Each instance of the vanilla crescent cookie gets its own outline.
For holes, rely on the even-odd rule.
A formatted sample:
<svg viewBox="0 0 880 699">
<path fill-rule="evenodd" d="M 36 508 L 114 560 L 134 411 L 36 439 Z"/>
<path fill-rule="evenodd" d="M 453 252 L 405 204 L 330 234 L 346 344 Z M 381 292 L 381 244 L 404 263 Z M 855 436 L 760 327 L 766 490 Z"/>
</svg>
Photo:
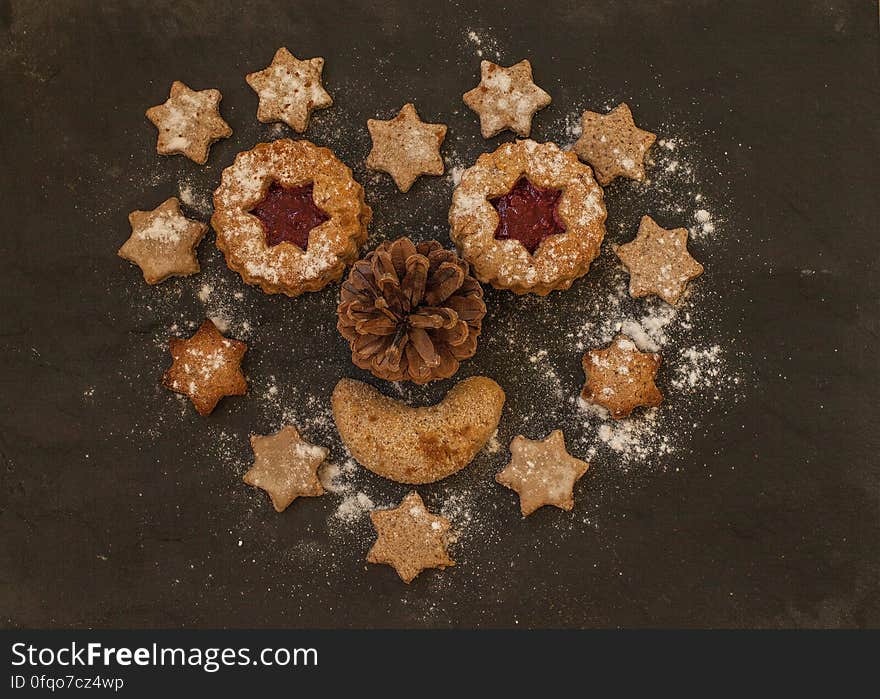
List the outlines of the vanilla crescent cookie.
<svg viewBox="0 0 880 699">
<path fill-rule="evenodd" d="M 564 151 L 552 143 L 539 144 L 531 139 L 501 145 L 495 152 L 480 155 L 475 165 L 466 170 L 453 194 L 449 217 L 451 238 L 481 281 L 518 294 L 533 293 L 544 296 L 553 290 L 567 289 L 575 279 L 587 273 L 593 259 L 598 255 L 605 232 L 606 213 L 602 190 L 594 179 L 590 168 L 580 162 L 575 154 Z"/>
<path fill-rule="evenodd" d="M 364 201 L 364 189 L 353 179 L 351 170 L 329 150 L 305 140 L 280 139 L 237 154 L 234 164 L 223 171 L 221 183 L 214 193 L 214 213 L 211 219 L 218 246 L 224 253 L 228 267 L 240 274 L 245 282 L 259 286 L 265 293 L 282 293 L 294 297 L 306 291 L 315 291 L 340 278 L 346 266 L 357 258 L 359 245 L 365 241 L 372 210 Z"/>
</svg>

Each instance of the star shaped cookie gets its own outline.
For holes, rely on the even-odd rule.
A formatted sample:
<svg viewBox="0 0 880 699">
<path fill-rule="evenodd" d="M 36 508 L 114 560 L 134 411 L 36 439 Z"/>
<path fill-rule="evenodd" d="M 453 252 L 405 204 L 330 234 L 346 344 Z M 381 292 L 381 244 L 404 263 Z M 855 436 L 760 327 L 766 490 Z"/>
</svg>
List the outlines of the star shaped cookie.
<svg viewBox="0 0 880 699">
<path fill-rule="evenodd" d="M 191 338 L 170 338 L 169 347 L 173 360 L 172 366 L 165 372 L 162 382 L 166 388 L 185 395 L 190 398 L 199 414 L 206 416 L 212 412 L 222 396 L 245 395 L 248 386 L 239 366 L 248 347 L 245 343 L 224 337 L 211 320 L 206 319 Z"/>
<path fill-rule="evenodd" d="M 522 137 L 528 137 L 531 129 L 531 122 L 535 113 L 551 103 L 551 96 L 533 82 L 531 63 L 527 59 L 506 68 L 484 59 L 481 64 L 481 82 L 477 87 L 464 94 L 463 98 L 466 105 L 480 116 L 481 130 L 483 138 L 491 138 L 506 129 L 510 129 Z"/>
<path fill-rule="evenodd" d="M 655 377 L 661 362 L 660 354 L 640 352 L 633 341 L 623 334 L 618 334 L 607 348 L 589 350 L 583 357 L 582 363 L 586 379 L 581 395 L 584 400 L 605 407 L 615 420 L 628 417 L 637 406 L 656 407 L 662 402 L 663 396 L 655 384 Z"/>
<path fill-rule="evenodd" d="M 420 175 L 442 175 L 444 171 L 444 163 L 439 151 L 447 131 L 447 125 L 422 122 L 413 104 L 409 103 L 404 105 L 395 117 L 387 121 L 371 119 L 367 122 L 373 145 L 365 163 L 368 168 L 385 172 L 391 175 L 400 191 L 407 192 Z"/>
<path fill-rule="evenodd" d="M 180 81 L 173 81 L 169 98 L 164 104 L 146 109 L 146 116 L 158 129 L 157 153 L 164 155 L 181 153 L 200 165 L 206 163 L 211 144 L 222 138 L 227 138 L 232 134 L 232 130 L 219 114 L 219 104 L 222 97 L 220 91 L 213 89 L 194 91 Z"/>
<path fill-rule="evenodd" d="M 250 439 L 255 458 L 253 465 L 242 478 L 246 484 L 260 488 L 268 493 L 276 512 L 282 512 L 299 496 L 321 496 L 324 490 L 317 476 L 317 469 L 327 458 L 329 450 L 323 447 L 313 445 L 303 440 L 296 427 L 288 425 L 274 434 L 262 436 L 252 435 Z"/>
<path fill-rule="evenodd" d="M 495 476 L 497 482 L 519 493 L 522 516 L 527 516 L 544 505 L 552 505 L 567 511 L 571 510 L 574 504 L 573 493 L 574 484 L 585 474 L 589 467 L 588 463 L 572 457 L 567 451 L 562 431 L 556 429 L 545 440 L 530 440 L 518 434 L 510 444 L 511 462 Z"/>
<path fill-rule="evenodd" d="M 586 110 L 582 116 L 582 134 L 573 147 L 579 158 L 593 166 L 598 182 L 603 186 L 608 184 L 618 176 L 622 176 L 641 181 L 645 178 L 644 161 L 647 152 L 656 139 L 656 134 L 637 128 L 634 122 L 631 111 L 626 103 L 622 103 L 605 115 Z"/>
<path fill-rule="evenodd" d="M 265 123 L 284 122 L 296 131 L 301 133 L 306 130 L 312 110 L 330 107 L 334 101 L 322 86 L 322 71 L 325 59 L 319 57 L 303 60 L 296 59 L 285 47 L 277 49 L 271 64 L 266 69 L 248 74 L 245 79 L 259 97 L 257 116 L 258 120 Z"/>
<path fill-rule="evenodd" d="M 632 297 L 637 298 L 655 294 L 670 304 L 676 304 L 682 296 L 689 281 L 703 274 L 703 266 L 690 255 L 687 248 L 688 232 L 686 228 L 666 229 L 662 228 L 649 216 L 643 216 L 635 239 L 629 243 L 616 247 L 616 254 L 627 268 L 630 274 L 629 292 Z"/>
<path fill-rule="evenodd" d="M 398 508 L 372 511 L 370 517 L 379 536 L 366 557 L 369 563 L 387 564 L 393 567 L 404 582 L 409 583 L 423 570 L 430 568 L 444 568 L 455 564 L 447 552 L 447 539 L 450 523 L 446 518 L 429 513 L 417 492 L 413 491 L 405 497 Z"/>
<path fill-rule="evenodd" d="M 139 266 L 147 284 L 157 284 L 172 276 L 185 276 L 199 272 L 200 268 L 195 250 L 207 231 L 207 224 L 185 218 L 180 210 L 180 201 L 173 196 L 151 211 L 134 211 L 128 215 L 132 231 L 130 236 L 118 251 L 119 256 Z"/>
</svg>

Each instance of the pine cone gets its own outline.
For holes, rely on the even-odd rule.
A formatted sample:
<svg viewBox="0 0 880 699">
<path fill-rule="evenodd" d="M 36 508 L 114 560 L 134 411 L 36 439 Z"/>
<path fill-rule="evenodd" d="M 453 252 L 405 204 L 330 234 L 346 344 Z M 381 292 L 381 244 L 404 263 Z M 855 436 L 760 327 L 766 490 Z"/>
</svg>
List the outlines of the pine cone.
<svg viewBox="0 0 880 699">
<path fill-rule="evenodd" d="M 386 242 L 354 264 L 341 290 L 337 328 L 351 345 L 353 363 L 380 378 L 392 381 L 409 380 L 419 384 L 451 376 L 457 371 L 460 361 L 474 356 L 486 309 L 481 285 L 469 272 L 469 264 L 433 240 L 416 244 L 403 237 L 391 242 Z"/>
</svg>

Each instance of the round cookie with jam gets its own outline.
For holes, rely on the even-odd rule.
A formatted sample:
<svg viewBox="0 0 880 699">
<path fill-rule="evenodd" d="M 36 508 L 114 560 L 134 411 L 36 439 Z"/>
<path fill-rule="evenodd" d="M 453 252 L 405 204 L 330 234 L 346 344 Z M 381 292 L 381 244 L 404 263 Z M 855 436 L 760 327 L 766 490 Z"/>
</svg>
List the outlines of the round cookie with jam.
<svg viewBox="0 0 880 699">
<path fill-rule="evenodd" d="M 454 192 L 449 213 L 450 235 L 480 281 L 520 294 L 531 293 L 542 295 L 569 288 L 574 280 L 588 272 L 591 262 L 597 257 L 605 232 L 606 213 L 602 190 L 596 182 L 590 168 L 579 161 L 576 155 L 562 150 L 552 143 L 539 144 L 531 139 L 502 144 L 495 152 L 481 155 L 474 166 L 466 170 Z"/>
<path fill-rule="evenodd" d="M 228 266 L 240 274 L 246 283 L 258 286 L 266 293 L 282 293 L 294 297 L 306 291 L 316 291 L 341 277 L 346 266 L 357 259 L 359 246 L 366 240 L 371 210 L 364 200 L 364 190 L 353 178 L 351 170 L 329 150 L 305 140 L 280 139 L 269 143 L 262 143 L 237 155 L 233 164 L 224 170 L 220 186 L 214 191 L 214 213 L 211 219 L 218 246 L 223 252 Z"/>
</svg>

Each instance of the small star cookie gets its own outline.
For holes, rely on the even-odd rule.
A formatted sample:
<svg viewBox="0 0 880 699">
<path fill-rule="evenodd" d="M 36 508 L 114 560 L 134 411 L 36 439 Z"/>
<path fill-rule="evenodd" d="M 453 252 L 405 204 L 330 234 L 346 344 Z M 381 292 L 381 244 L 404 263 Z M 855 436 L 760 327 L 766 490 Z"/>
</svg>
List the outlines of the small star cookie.
<svg viewBox="0 0 880 699">
<path fill-rule="evenodd" d="M 200 165 L 206 163 L 211 144 L 220 139 L 230 137 L 232 130 L 219 114 L 219 104 L 222 96 L 219 90 L 213 89 L 194 91 L 180 81 L 173 81 L 169 98 L 165 103 L 146 109 L 146 116 L 158 129 L 157 153 L 164 155 L 181 153 Z"/>
<path fill-rule="evenodd" d="M 510 444 L 511 462 L 495 476 L 497 482 L 519 493 L 522 516 L 527 516 L 544 505 L 552 505 L 567 511 L 571 510 L 574 504 L 573 493 L 574 484 L 585 474 L 589 467 L 588 463 L 572 457 L 567 451 L 562 431 L 556 429 L 545 440 L 530 440 L 518 434 Z"/>
<path fill-rule="evenodd" d="M 679 301 L 689 281 L 701 275 L 705 269 L 687 251 L 688 232 L 685 228 L 663 229 L 649 216 L 643 216 L 635 240 L 617 247 L 615 252 L 630 273 L 629 293 L 632 297 L 638 298 L 654 294 L 673 306 Z"/>
<path fill-rule="evenodd" d="M 242 478 L 246 484 L 260 488 L 268 493 L 276 512 L 282 512 L 299 496 L 321 496 L 324 490 L 317 476 L 317 469 L 327 458 L 329 450 L 323 447 L 313 445 L 303 440 L 296 428 L 289 425 L 274 434 L 262 436 L 252 435 L 250 439 L 255 458 L 253 465 Z"/>
<path fill-rule="evenodd" d="M 365 163 L 368 168 L 385 172 L 391 175 L 400 191 L 407 192 L 420 175 L 442 175 L 444 171 L 444 163 L 439 151 L 447 131 L 447 126 L 443 124 L 426 123 L 421 120 L 413 104 L 409 103 L 404 105 L 395 117 L 386 121 L 369 118 L 367 122 L 373 145 Z"/>
<path fill-rule="evenodd" d="M 639 352 L 633 340 L 622 334 L 618 334 L 607 348 L 589 350 L 583 357 L 582 364 L 587 379 L 581 394 L 583 400 L 605 407 L 614 419 L 626 418 L 638 406 L 657 407 L 664 398 L 655 383 L 655 377 L 661 362 L 660 354 Z"/>
<path fill-rule="evenodd" d="M 258 120 L 265 123 L 284 122 L 301 134 L 306 130 L 312 110 L 330 107 L 334 101 L 322 86 L 322 71 L 325 59 L 319 57 L 303 60 L 296 59 L 285 47 L 277 49 L 271 64 L 266 69 L 248 74 L 245 79 L 259 97 L 257 116 Z"/>
<path fill-rule="evenodd" d="M 392 565 L 404 582 L 409 583 L 422 571 L 429 568 L 444 568 L 455 564 L 447 552 L 447 537 L 451 524 L 446 518 L 429 513 L 419 495 L 415 490 L 405 497 L 398 508 L 372 511 L 370 516 L 378 537 L 367 555 L 367 562 Z"/>
<path fill-rule="evenodd" d="M 477 87 L 464 94 L 463 98 L 466 105 L 480 115 L 481 131 L 483 138 L 491 138 L 507 128 L 522 137 L 529 137 L 532 119 L 535 113 L 551 103 L 551 96 L 533 82 L 531 63 L 527 59 L 506 68 L 484 59 L 481 64 L 481 82 Z"/>
<path fill-rule="evenodd" d="M 644 161 L 647 152 L 656 139 L 656 135 L 635 126 L 630 108 L 623 102 L 606 115 L 585 111 L 582 116 L 582 134 L 573 147 L 580 159 L 590 164 L 594 170 L 598 181 L 603 187 L 619 176 L 623 176 L 640 181 L 645 178 Z"/>
<path fill-rule="evenodd" d="M 173 360 L 172 366 L 165 372 L 162 382 L 166 388 L 188 396 L 201 416 L 208 416 L 223 396 L 245 395 L 248 386 L 239 366 L 247 349 L 246 343 L 224 337 L 211 320 L 206 319 L 195 334 L 188 339 L 170 338 L 169 347 Z"/>
<path fill-rule="evenodd" d="M 147 284 L 157 284 L 172 276 L 185 276 L 199 272 L 200 268 L 195 250 L 207 231 L 207 224 L 185 218 L 180 210 L 180 201 L 173 196 L 151 211 L 134 211 L 128 215 L 132 231 L 130 236 L 118 251 L 119 256 L 139 266 Z"/>
</svg>

